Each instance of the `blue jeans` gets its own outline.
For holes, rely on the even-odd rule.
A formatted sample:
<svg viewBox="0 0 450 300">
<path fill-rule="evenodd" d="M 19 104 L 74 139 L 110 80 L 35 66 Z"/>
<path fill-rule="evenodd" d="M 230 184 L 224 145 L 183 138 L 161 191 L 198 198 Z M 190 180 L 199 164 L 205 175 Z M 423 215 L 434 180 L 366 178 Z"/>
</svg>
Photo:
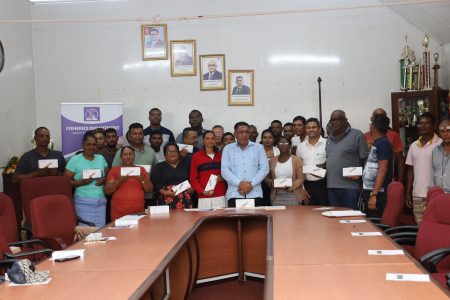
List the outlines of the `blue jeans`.
<svg viewBox="0 0 450 300">
<path fill-rule="evenodd" d="M 358 210 L 359 190 L 357 189 L 332 188 L 331 188 L 328 188 L 328 198 L 329 204 L 330 206 L 341 207 L 345 207 L 353 209 Z"/>
</svg>

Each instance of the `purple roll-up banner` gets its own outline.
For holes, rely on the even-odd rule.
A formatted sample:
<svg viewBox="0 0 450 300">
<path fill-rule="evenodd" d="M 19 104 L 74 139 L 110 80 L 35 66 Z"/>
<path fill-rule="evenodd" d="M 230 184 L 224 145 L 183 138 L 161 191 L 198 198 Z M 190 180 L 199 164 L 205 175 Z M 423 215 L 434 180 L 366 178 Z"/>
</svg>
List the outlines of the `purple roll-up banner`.
<svg viewBox="0 0 450 300">
<path fill-rule="evenodd" d="M 69 158 L 82 149 L 81 145 L 83 136 L 86 131 L 98 128 L 115 128 L 119 136 L 123 136 L 123 103 L 61 103 L 61 126 L 62 148 L 62 152 L 65 158 Z"/>
</svg>

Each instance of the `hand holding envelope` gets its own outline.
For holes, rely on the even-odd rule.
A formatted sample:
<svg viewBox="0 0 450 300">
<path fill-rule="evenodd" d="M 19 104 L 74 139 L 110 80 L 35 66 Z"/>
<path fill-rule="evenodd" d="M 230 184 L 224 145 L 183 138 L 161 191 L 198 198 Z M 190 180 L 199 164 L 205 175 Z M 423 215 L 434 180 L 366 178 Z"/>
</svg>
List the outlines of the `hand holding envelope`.
<svg viewBox="0 0 450 300">
<path fill-rule="evenodd" d="M 343 168 L 343 177 L 346 177 L 352 180 L 359 180 L 362 175 L 362 171 L 363 173 L 362 167 L 349 167 L 347 168 Z"/>
</svg>

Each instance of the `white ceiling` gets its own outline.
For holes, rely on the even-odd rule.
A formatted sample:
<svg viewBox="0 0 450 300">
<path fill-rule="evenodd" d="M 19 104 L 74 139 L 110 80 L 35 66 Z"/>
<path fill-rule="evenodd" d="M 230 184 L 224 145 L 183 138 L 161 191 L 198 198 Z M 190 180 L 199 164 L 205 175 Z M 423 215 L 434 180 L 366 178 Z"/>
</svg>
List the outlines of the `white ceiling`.
<svg viewBox="0 0 450 300">
<path fill-rule="evenodd" d="M 450 1 L 446 1 L 441 3 L 432 3 L 396 6 L 389 7 L 395 12 L 419 29 L 423 31 L 427 30 L 432 38 L 439 43 L 442 44 L 450 43 Z M 398 3 L 398 0 L 380 0 L 380 2 L 389 4 L 390 3 Z"/>
</svg>

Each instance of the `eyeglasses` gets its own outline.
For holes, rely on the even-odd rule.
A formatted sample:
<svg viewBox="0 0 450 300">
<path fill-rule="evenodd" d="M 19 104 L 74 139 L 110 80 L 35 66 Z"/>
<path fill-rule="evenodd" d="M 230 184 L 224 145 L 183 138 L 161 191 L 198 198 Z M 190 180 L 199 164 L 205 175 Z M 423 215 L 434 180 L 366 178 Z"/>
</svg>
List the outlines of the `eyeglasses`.
<svg viewBox="0 0 450 300">
<path fill-rule="evenodd" d="M 208 64 L 208 66 L 216 66 L 218 65 L 212 64 Z"/>
<path fill-rule="evenodd" d="M 331 123 L 332 122 L 336 122 L 341 121 L 345 119 L 344 117 L 340 117 L 338 118 L 330 118 L 329 122 Z"/>
<path fill-rule="evenodd" d="M 242 135 L 249 135 L 250 133 L 250 131 L 238 131 L 235 133 Z"/>
<path fill-rule="evenodd" d="M 287 142 L 281 142 L 277 144 L 280 146 L 282 146 L 291 145 Z"/>
</svg>

